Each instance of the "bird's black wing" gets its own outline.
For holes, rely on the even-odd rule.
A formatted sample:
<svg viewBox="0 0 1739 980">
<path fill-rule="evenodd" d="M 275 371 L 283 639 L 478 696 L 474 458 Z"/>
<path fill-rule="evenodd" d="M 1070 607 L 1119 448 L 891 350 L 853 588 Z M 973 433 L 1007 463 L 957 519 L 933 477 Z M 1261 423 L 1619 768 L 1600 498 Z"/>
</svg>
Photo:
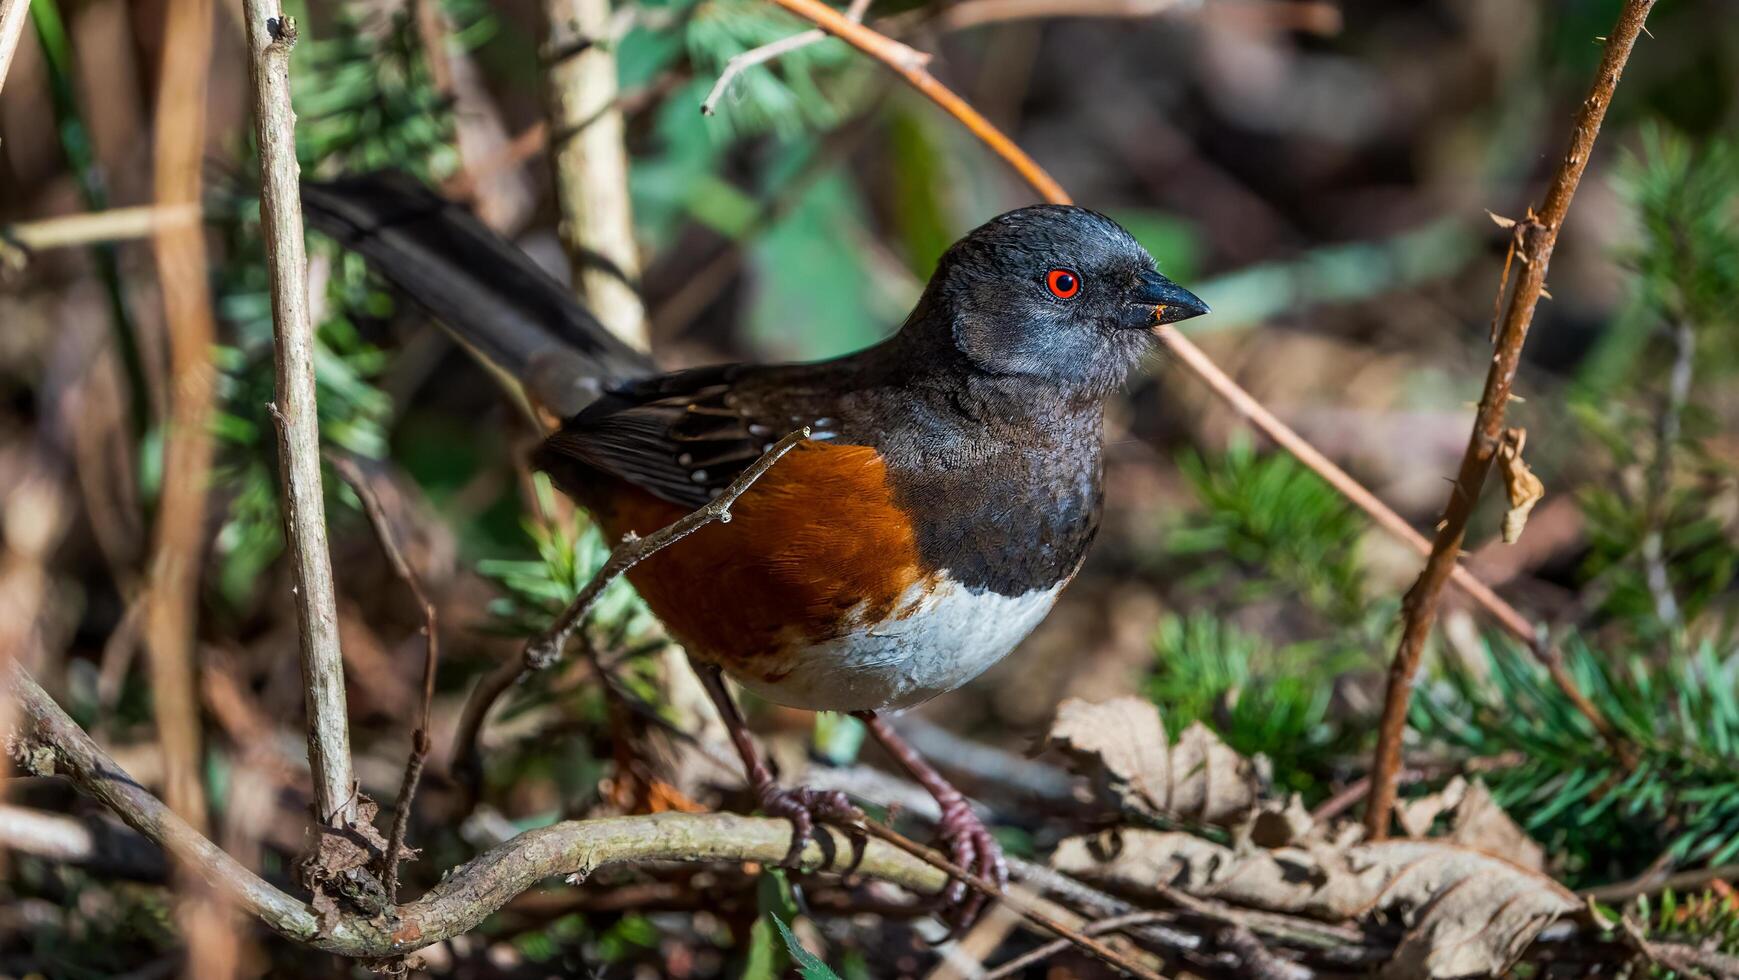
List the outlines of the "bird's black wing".
<svg viewBox="0 0 1739 980">
<path fill-rule="evenodd" d="M 572 419 L 542 445 L 535 462 L 542 469 L 558 471 L 564 460 L 573 460 L 620 478 L 668 501 L 690 507 L 702 506 L 787 433 L 809 425 L 812 438 L 828 439 L 839 433 L 818 397 L 806 399 L 801 391 L 782 386 L 777 406 L 758 396 L 760 385 L 743 384 L 772 369 L 728 364 L 643 379 L 616 390 Z"/>
</svg>

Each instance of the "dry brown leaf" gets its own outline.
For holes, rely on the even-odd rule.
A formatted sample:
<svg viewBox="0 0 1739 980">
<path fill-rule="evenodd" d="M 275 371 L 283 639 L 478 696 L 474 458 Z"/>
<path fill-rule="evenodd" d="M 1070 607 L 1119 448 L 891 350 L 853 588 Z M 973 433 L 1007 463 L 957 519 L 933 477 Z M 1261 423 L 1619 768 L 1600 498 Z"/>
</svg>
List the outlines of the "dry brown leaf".
<svg viewBox="0 0 1739 980">
<path fill-rule="evenodd" d="M 1425 796 L 1399 802 L 1395 811 L 1396 819 L 1406 836 L 1416 838 L 1428 838 L 1436 821 L 1441 815 L 1455 810 L 1465 798 L 1469 785 L 1464 778 L 1458 776 L 1453 778 L 1439 791 Z"/>
<path fill-rule="evenodd" d="M 1513 229 L 1518 223 L 1516 219 L 1503 216 L 1488 209 L 1486 212 L 1494 224 L 1503 229 Z"/>
<path fill-rule="evenodd" d="M 1123 697 L 1097 704 L 1070 698 L 1061 704 L 1046 743 L 1067 754 L 1075 771 L 1092 778 L 1101 798 L 1121 809 L 1151 818 L 1165 818 L 1232 826 L 1246 819 L 1258 804 L 1263 786 L 1256 765 L 1231 749 L 1199 722 L 1182 731 L 1174 745 L 1168 738 L 1158 709 L 1149 701 L 1136 697 Z"/>
<path fill-rule="evenodd" d="M 1505 432 L 1498 451 L 1498 459 L 1510 504 L 1504 518 L 1502 532 L 1503 540 L 1509 544 L 1515 543 L 1522 533 L 1532 509 L 1543 498 L 1545 491 L 1542 481 L 1531 471 L 1521 455 L 1527 439 L 1526 429 L 1509 427 Z"/>
<path fill-rule="evenodd" d="M 1524 832 L 1496 803 L 1482 780 L 1469 781 L 1457 776 L 1436 793 L 1397 805 L 1397 819 L 1407 836 L 1418 838 L 1428 837 L 1437 818 L 1446 813 L 1450 819 L 1450 832 L 1440 840 L 1481 851 L 1535 871 L 1544 869 L 1544 849 Z"/>
<path fill-rule="evenodd" d="M 1135 891 L 1167 886 L 1201 898 L 1217 898 L 1235 905 L 1338 923 L 1400 922 L 1407 929 L 1394 957 L 1383 969 L 1381 976 L 1446 978 L 1502 974 L 1548 924 L 1582 908 L 1574 895 L 1547 877 L 1481 851 L 1437 841 L 1398 840 L 1342 846 L 1232 849 L 1182 833 L 1140 829 L 1064 840 L 1052 862 L 1060 870 L 1115 889 Z"/>
<path fill-rule="evenodd" d="M 1482 781 L 1475 780 L 1453 814 L 1453 823 L 1449 841 L 1499 857 L 1532 871 L 1543 871 L 1545 864 L 1545 852 L 1496 802 Z"/>
</svg>

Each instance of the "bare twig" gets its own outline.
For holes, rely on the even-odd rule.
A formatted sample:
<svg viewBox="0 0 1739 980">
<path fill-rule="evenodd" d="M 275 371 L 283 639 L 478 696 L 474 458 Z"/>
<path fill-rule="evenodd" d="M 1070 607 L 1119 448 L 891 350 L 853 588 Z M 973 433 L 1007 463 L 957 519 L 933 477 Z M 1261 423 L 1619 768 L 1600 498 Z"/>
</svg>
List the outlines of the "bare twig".
<svg viewBox="0 0 1739 980">
<path fill-rule="evenodd" d="M 116 812 L 126 823 L 199 872 L 226 898 L 285 937 L 310 947 L 352 957 L 396 957 L 464 933 L 528 888 L 553 875 L 587 876 L 605 867 L 667 861 L 703 863 L 777 863 L 789 848 L 791 829 L 786 819 L 683 813 L 565 822 L 520 834 L 457 869 L 418 901 L 390 908 L 379 918 L 342 914 L 324 926 L 309 905 L 268 884 L 197 832 L 134 781 L 16 664 L 0 664 L 0 690 L 19 710 L 18 729 L 3 740 L 23 768 L 37 774 L 59 773 Z M 946 881 L 943 872 L 872 841 L 856 873 L 927 895 L 939 892 Z M 852 852 L 843 834 L 827 831 L 830 841 L 808 841 L 802 856 L 806 869 L 844 873 Z"/>
<path fill-rule="evenodd" d="M 155 204 L 115 208 L 102 211 L 64 215 L 10 225 L 0 229 L 0 235 L 32 251 L 37 251 L 135 239 L 159 235 L 174 228 L 198 224 L 201 216 L 199 203 L 171 203 L 161 200 Z"/>
<path fill-rule="evenodd" d="M 24 29 L 31 0 L 0 0 L 0 91 L 3 91 L 4 83 L 9 71 L 12 59 Z"/>
<path fill-rule="evenodd" d="M 1622 903 L 1641 895 L 1658 893 L 1669 889 L 1682 893 L 1701 889 L 1716 881 L 1739 881 L 1739 863 L 1667 873 L 1651 870 L 1633 879 L 1586 889 L 1578 893 L 1582 897 L 1609 905 Z"/>
<path fill-rule="evenodd" d="M 955 864 L 936 851 L 918 844 L 888 827 L 873 821 L 865 821 L 862 826 L 869 837 L 883 841 L 941 870 L 993 901 L 1007 901 L 1008 897 L 995 883 Z M 1108 946 L 1042 912 L 1035 908 L 1010 902 L 1022 916 L 1057 937 L 1135 977 L 1163 980 L 1159 975 Z"/>
<path fill-rule="evenodd" d="M 980 980 L 1000 980 L 1017 975 L 1028 967 L 1042 962 L 1068 949 L 1073 944 L 1067 939 L 1058 939 L 1012 959 L 981 975 Z M 1159 912 L 1134 912 L 1095 921 L 1084 925 L 1080 931 L 1083 935 L 1094 936 L 1120 931 L 1131 926 L 1142 925 L 1171 918 L 1171 913 Z"/>
<path fill-rule="evenodd" d="M 1237 958 L 1239 966 L 1238 975 L 1256 980 L 1303 980 L 1315 976 L 1315 972 L 1301 965 L 1285 959 L 1266 948 L 1251 929 L 1236 925 L 1221 932 L 1220 943 Z"/>
<path fill-rule="evenodd" d="M 560 211 L 559 234 L 572 271 L 573 286 L 599 318 L 615 334 L 643 351 L 648 345 L 645 309 L 637 288 L 641 266 L 632 221 L 622 112 L 617 107 L 617 64 L 610 38 L 612 18 L 610 0 L 543 0 L 545 90 L 554 176 Z"/>
<path fill-rule="evenodd" d="M 1702 979 L 1731 980 L 1739 976 L 1739 957 L 1677 943 L 1650 941 L 1644 927 L 1627 911 L 1618 924 L 1618 933 L 1638 955 L 1652 965 L 1671 972 L 1677 976 Z"/>
<path fill-rule="evenodd" d="M 262 171 L 260 208 L 272 291 L 276 378 L 275 402 L 270 408 L 277 422 L 285 527 L 293 565 L 307 715 L 310 766 L 314 775 L 314 795 L 320 823 L 343 827 L 356 819 L 357 812 L 350 756 L 342 660 L 324 510 L 313 360 L 314 341 L 307 300 L 307 270 L 288 72 L 289 53 L 296 40 L 296 23 L 282 14 L 277 0 L 245 0 L 245 17 L 255 95 L 255 117 Z"/>
<path fill-rule="evenodd" d="M 452 766 L 474 792 L 480 776 L 477 739 L 487 715 L 498 698 L 523 677 L 558 661 L 567 643 L 606 588 L 615 579 L 650 556 L 714 522 L 728 523 L 731 508 L 740 496 L 796 445 L 808 438 L 810 430 L 805 427 L 784 437 L 704 506 L 645 538 L 631 537 L 618 546 L 550 627 L 528 641 L 521 659 L 507 662 L 484 678 L 465 703 L 455 737 Z"/>
<path fill-rule="evenodd" d="M 1372 790 L 1366 813 L 1366 829 L 1372 839 L 1387 838 L 1401 760 L 1402 739 L 1415 675 L 1437 611 L 1442 589 L 1457 565 L 1467 526 L 1499 447 L 1514 378 L 1533 315 L 1543 289 L 1552 252 L 1620 76 L 1654 0 L 1627 0 L 1609 40 L 1590 92 L 1579 109 L 1570 146 L 1551 183 L 1541 210 L 1516 225 L 1518 257 L 1523 263 L 1503 319 L 1470 439 L 1426 565 L 1403 602 L 1404 629 L 1390 671 L 1372 774 Z M 1572 697 L 1581 713 L 1622 753 L 1627 751 L 1607 720 L 1569 681 L 1560 664 L 1553 675 Z"/>
<path fill-rule="evenodd" d="M 725 95 L 736 78 L 746 70 L 777 59 L 789 53 L 825 40 L 830 34 L 817 28 L 797 33 L 743 52 L 728 59 L 719 76 L 700 105 L 702 115 L 713 115 L 719 102 Z M 852 0 L 845 14 L 846 19 L 860 24 L 872 0 Z"/>
<path fill-rule="evenodd" d="M 409 819 L 419 780 L 431 748 L 430 737 L 432 706 L 439 655 L 437 610 L 397 541 L 392 522 L 368 478 L 356 461 L 340 453 L 329 453 L 327 457 L 336 472 L 358 496 L 382 550 L 395 574 L 409 589 L 422 614 L 425 652 L 420 708 L 400 790 L 394 802 L 394 814 L 384 858 L 384 884 L 389 902 L 397 902 L 398 867 L 404 848 Z"/>
</svg>

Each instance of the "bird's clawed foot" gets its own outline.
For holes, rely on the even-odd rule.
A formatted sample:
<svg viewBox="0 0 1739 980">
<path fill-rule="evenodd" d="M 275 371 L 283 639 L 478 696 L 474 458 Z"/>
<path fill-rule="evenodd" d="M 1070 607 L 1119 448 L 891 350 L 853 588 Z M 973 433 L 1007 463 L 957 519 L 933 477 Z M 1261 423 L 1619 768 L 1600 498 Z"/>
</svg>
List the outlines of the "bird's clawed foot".
<svg viewBox="0 0 1739 980">
<path fill-rule="evenodd" d="M 1001 847 L 964 799 L 957 796 L 944 806 L 938 825 L 938 837 L 955 866 L 995 884 L 999 890 L 1006 889 L 1008 878 L 1007 866 Z M 959 935 L 974 924 L 988 901 L 988 896 L 956 878 L 951 880 L 942 895 L 944 906 L 940 916 L 950 928 L 949 938 Z"/>
<path fill-rule="evenodd" d="M 790 820 L 794 830 L 789 851 L 781 862 L 784 867 L 798 870 L 802 853 L 807 842 L 813 837 L 825 849 L 830 846 L 830 839 L 816 834 L 815 829 L 818 824 L 829 824 L 848 830 L 851 841 L 853 857 L 845 873 L 855 871 L 862 859 L 866 840 L 861 828 L 865 820 L 863 812 L 851 803 L 845 793 L 840 791 L 819 791 L 806 787 L 784 788 L 769 779 L 757 787 L 760 809 L 768 815 Z"/>
</svg>

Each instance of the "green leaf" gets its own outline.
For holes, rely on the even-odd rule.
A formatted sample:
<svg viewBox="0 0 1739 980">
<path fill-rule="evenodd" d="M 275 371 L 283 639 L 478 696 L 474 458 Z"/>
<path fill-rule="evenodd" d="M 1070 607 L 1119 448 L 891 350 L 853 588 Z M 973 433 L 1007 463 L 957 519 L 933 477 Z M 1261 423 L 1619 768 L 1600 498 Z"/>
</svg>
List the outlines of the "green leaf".
<svg viewBox="0 0 1739 980">
<path fill-rule="evenodd" d="M 769 913 L 769 917 L 777 928 L 787 951 L 796 964 L 803 980 L 840 980 L 837 974 L 823 961 L 800 943 L 787 925 L 777 915 Z"/>
</svg>

